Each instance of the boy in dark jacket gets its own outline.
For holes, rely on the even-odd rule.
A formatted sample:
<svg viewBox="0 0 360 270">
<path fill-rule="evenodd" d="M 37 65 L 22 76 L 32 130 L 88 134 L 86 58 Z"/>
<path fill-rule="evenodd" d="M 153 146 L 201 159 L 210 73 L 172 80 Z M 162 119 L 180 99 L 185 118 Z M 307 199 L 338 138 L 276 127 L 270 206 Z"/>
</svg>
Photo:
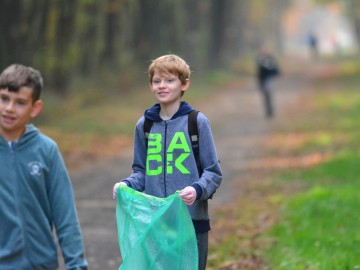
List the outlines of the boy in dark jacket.
<svg viewBox="0 0 360 270">
<path fill-rule="evenodd" d="M 269 118 L 273 117 L 274 113 L 274 107 L 272 98 L 271 87 L 271 82 L 273 78 L 279 75 L 279 68 L 276 59 L 272 55 L 269 48 L 263 47 L 261 52 L 257 59 L 257 78 L 260 90 L 262 94 L 265 110 L 265 116 Z"/>
<path fill-rule="evenodd" d="M 56 231 L 67 270 L 87 270 L 87 263 L 84 257 L 83 241 L 76 211 L 71 183 L 62 158 L 55 142 L 43 134 L 33 125 L 28 123 L 31 118 L 35 118 L 40 112 L 42 108 L 42 102 L 39 97 L 43 86 L 43 80 L 40 73 L 32 68 L 17 64 L 14 64 L 5 69 L 0 76 L 0 218 L 0 269 L 13 270 L 53 270 L 58 268 L 58 258 L 56 241 L 52 232 Z"/>
<path fill-rule="evenodd" d="M 149 67 L 150 88 L 158 102 L 145 112 L 136 124 L 134 144 L 133 174 L 114 185 L 113 195 L 116 199 L 116 189 L 119 184 L 124 184 L 138 191 L 142 191 L 150 195 L 160 197 L 166 197 L 181 189 L 180 197 L 187 205 L 194 224 L 198 242 L 199 256 L 199 270 L 205 269 L 207 260 L 208 238 L 208 232 L 211 228 L 208 213 L 208 201 L 220 185 L 222 178 L 222 174 L 217 155 L 209 122 L 205 115 L 199 112 L 197 119 L 199 136 L 199 158 L 202 171 L 199 173 L 192 149 L 191 142 L 188 132 L 188 114 L 195 109 L 181 99 L 184 92 L 188 90 L 190 83 L 190 69 L 184 60 L 175 55 L 164 55 L 154 60 Z M 144 124 L 145 118 L 150 119 L 153 123 L 148 140 L 148 148 L 146 144 L 146 140 L 144 132 Z"/>
</svg>

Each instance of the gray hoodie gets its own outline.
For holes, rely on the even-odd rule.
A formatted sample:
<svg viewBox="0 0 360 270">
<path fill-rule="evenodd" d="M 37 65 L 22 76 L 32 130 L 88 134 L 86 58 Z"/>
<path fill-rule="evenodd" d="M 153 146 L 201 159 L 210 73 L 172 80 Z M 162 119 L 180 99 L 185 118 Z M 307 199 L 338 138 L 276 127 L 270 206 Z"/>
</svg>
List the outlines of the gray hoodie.
<svg viewBox="0 0 360 270">
<path fill-rule="evenodd" d="M 199 176 L 188 132 L 188 113 L 194 110 L 188 103 L 182 102 L 178 111 L 170 120 L 164 121 L 159 117 L 160 107 L 158 103 L 145 112 L 144 116 L 140 118 L 136 125 L 134 143 L 134 148 L 133 173 L 127 178 L 123 179 L 128 185 L 138 191 L 142 191 L 150 195 L 158 197 L 167 197 L 187 186 L 193 186 L 197 192 L 197 199 L 194 204 L 188 207 L 191 216 L 197 233 L 206 232 L 210 230 L 210 225 L 208 213 L 208 200 L 215 192 L 220 185 L 222 178 L 222 174 L 217 155 L 209 121 L 204 114 L 200 112 L 197 119 L 198 123 L 199 137 L 199 154 L 201 166 L 203 171 L 200 178 Z M 144 129 L 144 117 L 147 117 L 154 122 L 151 129 L 147 150 Z"/>
</svg>

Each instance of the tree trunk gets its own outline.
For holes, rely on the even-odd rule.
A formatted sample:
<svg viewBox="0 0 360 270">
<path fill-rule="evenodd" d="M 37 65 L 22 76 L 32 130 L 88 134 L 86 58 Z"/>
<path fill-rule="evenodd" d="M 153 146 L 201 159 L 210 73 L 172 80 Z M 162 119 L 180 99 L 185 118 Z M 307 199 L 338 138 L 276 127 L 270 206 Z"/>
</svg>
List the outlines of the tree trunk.
<svg viewBox="0 0 360 270">
<path fill-rule="evenodd" d="M 211 68 L 218 68 L 222 66 L 221 56 L 225 30 L 225 13 L 227 0 L 211 0 L 210 19 L 210 28 L 209 32 L 210 36 L 209 41 L 209 64 Z"/>
</svg>

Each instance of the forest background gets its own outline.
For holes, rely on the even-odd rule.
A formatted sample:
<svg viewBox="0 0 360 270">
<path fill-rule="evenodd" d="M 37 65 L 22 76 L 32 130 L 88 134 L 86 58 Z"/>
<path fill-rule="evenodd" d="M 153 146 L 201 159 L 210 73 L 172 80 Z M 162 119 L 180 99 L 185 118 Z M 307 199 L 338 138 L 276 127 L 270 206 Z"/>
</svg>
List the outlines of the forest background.
<svg viewBox="0 0 360 270">
<path fill-rule="evenodd" d="M 144 95 L 147 83 L 146 69 L 152 59 L 167 53 L 175 53 L 187 60 L 194 74 L 192 84 L 198 86 L 198 90 L 191 93 L 189 98 L 195 95 L 194 99 L 208 94 L 211 88 L 227 82 L 230 76 L 254 75 L 254 58 L 264 44 L 271 46 L 275 54 L 280 58 L 290 53 L 297 54 L 304 52 L 298 51 L 290 52 L 287 43 L 291 34 L 292 42 L 303 47 L 307 45 L 306 35 L 317 22 L 308 20 L 306 28 L 298 13 L 309 13 L 321 4 L 329 10 L 345 15 L 353 30 L 355 39 L 359 41 L 360 25 L 360 2 L 353 0 L 330 1 L 326 0 L 306 1 L 286 0 L 151 0 L 76 0 L 72 1 L 44 0 L 34 1 L 26 0 L 0 1 L 0 68 L 3 69 L 14 62 L 32 66 L 41 71 L 45 82 L 44 96 L 46 108 L 36 122 L 45 126 L 48 133 L 57 139 L 65 135 L 67 139 L 62 139 L 62 148 L 66 155 L 77 147 L 76 151 L 91 152 L 89 145 L 94 144 L 99 136 L 104 136 L 115 144 L 121 144 L 119 139 L 113 137 L 123 134 L 131 135 L 134 123 L 139 115 L 135 113 L 141 111 L 152 102 Z M 120 120 L 112 108 L 116 106 L 122 106 L 132 103 L 134 109 L 123 113 Z M 83 138 L 76 147 L 73 143 L 79 135 Z M 46 124 L 52 122 L 51 128 Z"/>
<path fill-rule="evenodd" d="M 75 90 L 71 87 L 75 81 L 81 80 L 99 82 L 103 92 L 110 88 L 117 88 L 117 91 L 124 92 L 140 78 L 150 61 L 163 53 L 178 53 L 187 60 L 197 73 L 204 73 L 210 70 L 229 69 L 238 66 L 240 61 L 253 56 L 264 43 L 271 45 L 277 53 L 284 54 L 284 29 L 299 22 L 283 21 L 290 8 L 301 3 L 308 5 L 313 2 L 331 5 L 346 15 L 355 30 L 356 39 L 359 39 L 360 24 L 360 3 L 355 0 L 342 0 L 334 1 L 326 0 L 306 1 L 284 0 L 200 0 L 196 1 L 186 0 L 76 0 L 72 1 L 44 0 L 35 1 L 25 0 L 7 1 L 0 2 L 0 69 L 14 62 L 31 65 L 42 71 L 48 89 L 62 95 Z"/>
<path fill-rule="evenodd" d="M 62 96 L 74 90 L 73 83 L 80 80 L 91 81 L 100 85 L 103 92 L 115 87 L 118 92 L 125 92 L 143 76 L 151 59 L 166 53 L 175 53 L 180 55 L 196 68 L 195 73 L 202 73 L 215 69 L 231 68 L 237 60 L 245 58 L 259 48 L 264 41 L 272 43 L 280 51 L 281 45 L 282 14 L 292 1 L 286 0 L 241 0 L 200 0 L 196 1 L 186 0 L 77 0 L 73 1 L 43 0 L 36 1 L 22 0 L 13 1 L 7 0 L 0 3 L 1 30 L 0 61 L 2 69 L 13 62 L 18 62 L 33 66 L 42 71 L 48 89 Z"/>
</svg>

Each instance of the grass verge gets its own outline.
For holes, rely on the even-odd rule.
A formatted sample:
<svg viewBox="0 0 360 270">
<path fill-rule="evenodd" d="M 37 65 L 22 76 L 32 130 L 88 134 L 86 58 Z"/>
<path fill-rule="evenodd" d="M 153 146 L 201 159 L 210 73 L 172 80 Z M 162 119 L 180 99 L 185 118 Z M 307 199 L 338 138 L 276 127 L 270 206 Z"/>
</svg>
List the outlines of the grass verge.
<svg viewBox="0 0 360 270">
<path fill-rule="evenodd" d="M 301 189 L 297 190 L 281 204 L 281 215 L 277 223 L 268 233 L 275 240 L 273 245 L 266 251 L 266 257 L 272 269 L 285 270 L 300 269 L 328 270 L 335 269 L 360 269 L 360 234 L 359 230 L 360 218 L 357 211 L 360 207 L 360 197 L 358 193 L 360 186 L 360 127 L 358 118 L 360 114 L 360 93 L 358 87 L 360 80 L 358 75 L 360 68 L 357 60 L 347 60 L 338 64 L 337 72 L 330 77 L 325 75 L 324 80 L 320 80 L 316 85 L 311 103 L 305 107 L 310 110 L 304 114 L 304 119 L 297 124 L 296 133 L 306 134 L 308 138 L 299 145 L 297 156 L 311 153 L 326 157 L 305 168 L 298 168 L 284 172 L 274 181 L 279 181 L 284 185 L 290 186 L 298 182 L 304 183 Z"/>
<path fill-rule="evenodd" d="M 330 64 L 319 73 L 314 87 L 307 90 L 304 96 L 291 108 L 296 116 L 296 121 L 277 122 L 277 130 L 264 142 L 268 163 L 254 171 L 244 172 L 242 190 L 239 199 L 230 206 L 226 206 L 216 213 L 217 219 L 214 224 L 215 238 L 210 247 L 209 269 L 286 270 L 307 269 L 311 270 L 360 269 L 360 217 L 358 213 L 360 205 L 360 197 L 358 193 L 360 186 L 360 127 L 358 118 L 360 114 L 360 93 L 358 87 L 360 80 L 358 75 L 360 71 L 359 59 L 345 59 Z"/>
</svg>

